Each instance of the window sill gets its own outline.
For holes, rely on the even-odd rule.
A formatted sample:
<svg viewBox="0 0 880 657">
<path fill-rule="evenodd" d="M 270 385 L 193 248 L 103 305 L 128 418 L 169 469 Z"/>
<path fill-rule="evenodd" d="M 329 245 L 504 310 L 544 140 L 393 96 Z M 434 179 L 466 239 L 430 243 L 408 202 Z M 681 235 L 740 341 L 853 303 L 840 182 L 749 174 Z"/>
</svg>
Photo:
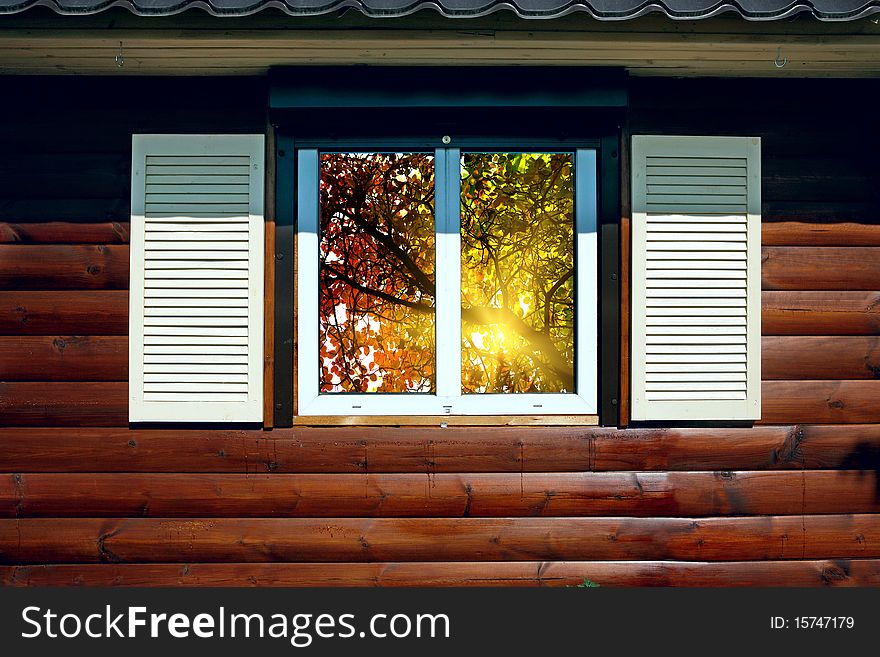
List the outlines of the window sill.
<svg viewBox="0 0 880 657">
<path fill-rule="evenodd" d="M 598 415 L 511 415 L 477 416 L 429 415 L 367 416 L 344 415 L 330 416 L 301 415 L 293 417 L 293 425 L 298 426 L 467 426 L 597 426 L 599 422 Z"/>
</svg>

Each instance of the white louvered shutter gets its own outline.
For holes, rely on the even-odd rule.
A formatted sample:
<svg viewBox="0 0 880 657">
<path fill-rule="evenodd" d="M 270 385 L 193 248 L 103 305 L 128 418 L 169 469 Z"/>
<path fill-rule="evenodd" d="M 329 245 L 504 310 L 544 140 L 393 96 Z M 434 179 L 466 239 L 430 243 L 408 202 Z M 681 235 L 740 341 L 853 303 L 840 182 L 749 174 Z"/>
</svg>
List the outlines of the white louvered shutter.
<svg viewBox="0 0 880 657">
<path fill-rule="evenodd" d="M 760 139 L 745 137 L 705 137 L 633 136 L 632 141 L 632 388 L 631 419 L 636 420 L 751 420 L 760 418 Z"/>
<path fill-rule="evenodd" d="M 131 215 L 130 374 L 129 420 L 133 422 L 261 422 L 262 418 L 264 247 L 264 137 L 260 135 L 134 135 L 133 140 Z"/>
</svg>

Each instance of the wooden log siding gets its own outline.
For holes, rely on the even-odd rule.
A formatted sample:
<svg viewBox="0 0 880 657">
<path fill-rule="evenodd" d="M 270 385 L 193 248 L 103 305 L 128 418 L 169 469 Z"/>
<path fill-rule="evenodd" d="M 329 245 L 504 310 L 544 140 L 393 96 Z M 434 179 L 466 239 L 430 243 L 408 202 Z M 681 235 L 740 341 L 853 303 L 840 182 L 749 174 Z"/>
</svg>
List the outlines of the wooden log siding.
<svg viewBox="0 0 880 657">
<path fill-rule="evenodd" d="M 0 586 L 102 586 L 221 587 L 228 586 L 277 587 L 304 587 L 525 586 L 538 587 L 579 585 L 587 577 L 602 586 L 645 586 L 734 587 L 762 586 L 785 587 L 829 586 L 842 587 L 880 585 L 880 561 L 872 559 L 835 559 L 762 562 L 602 561 L 529 561 L 488 563 L 482 562 L 309 563 L 268 563 L 103 564 L 0 566 Z"/>
<path fill-rule="evenodd" d="M 0 517 L 52 517 L 61 515 L 80 517 L 291 517 L 312 518 L 361 517 L 616 517 L 839 514 L 844 513 L 880 513 L 877 473 L 863 470 L 754 472 L 605 472 L 434 474 L 171 474 L 60 474 L 16 473 L 0 479 Z"/>
<path fill-rule="evenodd" d="M 180 102 L 174 112 L 119 92 L 115 108 L 72 104 L 67 125 L 58 125 L 47 104 L 0 109 L 0 142 L 18 164 L 0 179 L 0 583 L 5 585 L 234 586 L 571 586 L 588 577 L 604 586 L 880 586 L 880 206 L 876 136 L 863 134 L 871 108 L 837 110 L 837 98 L 866 93 L 855 83 L 816 95 L 816 86 L 764 86 L 761 105 L 730 111 L 754 83 L 661 80 L 633 82 L 630 132 L 758 135 L 763 142 L 763 417 L 755 427 L 650 428 L 576 427 L 299 427 L 269 430 L 203 427 L 127 427 L 128 164 L 131 132 L 263 132 L 265 117 L 259 83 L 227 80 L 149 82 L 159 99 L 172 87 Z M 102 99 L 120 81 L 86 81 Z M 831 134 L 814 120 L 819 111 L 841 134 Z M 249 89 L 229 100 L 230 83 Z"/>
</svg>

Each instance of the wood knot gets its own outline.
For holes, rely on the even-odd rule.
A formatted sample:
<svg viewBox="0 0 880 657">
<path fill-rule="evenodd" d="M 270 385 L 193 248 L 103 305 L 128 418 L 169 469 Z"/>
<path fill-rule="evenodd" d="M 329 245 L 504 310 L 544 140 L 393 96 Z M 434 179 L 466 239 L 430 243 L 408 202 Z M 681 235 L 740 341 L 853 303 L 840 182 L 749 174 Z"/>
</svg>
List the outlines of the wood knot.
<svg viewBox="0 0 880 657">
<path fill-rule="evenodd" d="M 95 276 L 101 273 L 102 269 L 99 265 L 89 265 L 87 268 L 87 273 L 93 276 Z"/>
</svg>

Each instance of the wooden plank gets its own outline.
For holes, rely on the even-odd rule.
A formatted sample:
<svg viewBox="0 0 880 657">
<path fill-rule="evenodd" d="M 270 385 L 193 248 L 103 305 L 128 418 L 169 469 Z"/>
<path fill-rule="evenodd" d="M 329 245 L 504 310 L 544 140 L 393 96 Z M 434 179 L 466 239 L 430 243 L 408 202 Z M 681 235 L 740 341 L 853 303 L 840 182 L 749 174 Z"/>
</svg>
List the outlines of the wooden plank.
<svg viewBox="0 0 880 657">
<path fill-rule="evenodd" d="M 880 247 L 776 247 L 764 246 L 762 250 L 762 287 L 766 290 L 875 290 L 880 288 Z"/>
<path fill-rule="evenodd" d="M 762 291 L 762 334 L 767 335 L 869 335 L 880 334 L 880 292 L 806 291 Z"/>
<path fill-rule="evenodd" d="M 264 359 L 263 382 L 263 427 L 268 429 L 273 427 L 275 410 L 274 389 L 275 361 L 274 356 L 275 328 L 275 260 L 276 255 L 275 240 L 276 230 L 275 216 L 276 204 L 275 199 L 276 169 L 275 165 L 276 139 L 274 127 L 268 122 L 266 128 L 266 154 L 265 199 L 265 233 L 264 302 L 264 330 L 263 349 Z"/>
<path fill-rule="evenodd" d="M 73 197 L 60 199 L 39 197 L 24 199 L 14 199 L 0 198 L 0 216 L 5 220 L 16 222 L 39 222 L 50 216 L 59 221 L 82 222 L 93 221 L 97 218 L 103 218 L 109 221 L 127 222 L 130 217 L 130 200 L 127 196 L 116 198 L 103 198 L 85 199 Z"/>
<path fill-rule="evenodd" d="M 830 223 L 843 220 L 861 223 L 869 223 L 877 221 L 877 207 L 875 202 L 850 200 L 816 201 L 805 202 L 801 200 L 763 200 L 762 205 L 762 220 L 766 222 L 789 221 L 825 222 Z"/>
<path fill-rule="evenodd" d="M 0 196 L 7 199 L 52 199 L 65 198 L 96 199 L 123 198 L 129 195 L 130 181 L 130 159 L 124 151 L 108 153 L 84 152 L 77 153 L 39 152 L 23 148 L 14 158 L 10 157 L 0 160 Z"/>
<path fill-rule="evenodd" d="M 17 472 L 363 473 L 406 472 L 432 476 L 436 473 L 630 471 L 833 469 L 880 469 L 880 425 L 813 425 L 743 428 L 683 428 L 618 430 L 594 428 L 549 427 L 540 429 L 496 427 L 487 428 L 387 427 L 310 428 L 276 429 L 271 432 L 221 429 L 35 428 L 0 428 L 0 471 Z"/>
<path fill-rule="evenodd" d="M 880 336 L 784 336 L 784 337 L 762 337 L 762 378 L 766 380 L 845 379 L 871 379 L 880 378 Z"/>
<path fill-rule="evenodd" d="M 877 558 L 880 554 L 880 514 L 691 518 L 331 518 L 314 519 L 286 518 L 228 519 L 222 518 L 164 519 L 143 518 L 115 519 L 76 518 L 60 519 L 27 518 L 0 519 L 0 564 L 76 563 L 295 562 L 442 561 L 603 560 L 675 560 L 718 561 L 847 558 Z"/>
<path fill-rule="evenodd" d="M 7 426 L 119 426 L 128 423 L 128 382 L 103 382 L 0 382 L 0 423 Z"/>
<path fill-rule="evenodd" d="M 581 585 L 586 578 L 604 587 L 642 586 L 713 587 L 756 587 L 880 586 L 880 559 L 836 559 L 830 560 L 755 561 L 750 562 L 584 561 L 333 563 L 140 564 L 100 564 L 0 566 L 0 585 L 23 587 L 41 586 L 188 587 L 403 587 L 523 586 L 540 587 Z"/>
<path fill-rule="evenodd" d="M 808 207 L 815 202 L 853 201 L 871 202 L 874 192 L 874 184 L 868 168 L 863 166 L 858 155 L 854 157 L 851 153 L 839 153 L 814 151 L 805 156 L 789 157 L 769 151 L 763 151 L 769 155 L 762 164 L 762 198 L 766 201 L 787 201 L 796 202 Z M 766 128 L 768 132 L 775 133 L 780 132 L 780 123 Z M 811 133 L 816 132 L 815 125 L 805 129 Z M 846 120 L 843 115 L 838 120 Z"/>
<path fill-rule="evenodd" d="M 0 335 L 56 335 L 60 333 L 80 335 L 128 335 L 128 292 L 124 290 L 102 290 L 98 291 L 0 291 Z"/>
<path fill-rule="evenodd" d="M 630 355 L 631 343 L 630 339 L 631 317 L 631 253 L 632 249 L 631 228 L 632 209 L 631 196 L 631 135 L 628 123 L 625 122 L 621 132 L 620 157 L 620 205 L 621 213 L 619 230 L 620 266 L 620 281 L 619 286 L 620 302 L 619 333 L 620 337 L 619 350 L 620 358 L 618 404 L 619 425 L 623 427 L 628 426 L 630 421 Z"/>
<path fill-rule="evenodd" d="M 70 245 L 0 245 L 0 286 L 8 290 L 73 289 L 128 289 L 129 247 L 122 245 L 96 246 Z"/>
<path fill-rule="evenodd" d="M 5 381 L 127 381 L 128 367 L 128 338 L 121 336 L 0 336 L 0 370 Z"/>
<path fill-rule="evenodd" d="M 766 381 L 762 382 L 762 414 L 760 422 L 766 424 L 783 424 L 795 422 L 814 423 L 861 423 L 880 422 L 880 380 L 820 381 Z"/>
<path fill-rule="evenodd" d="M 615 517 L 837 514 L 841 513 L 880 513 L 877 489 L 880 480 L 876 472 L 812 470 L 806 471 L 565 473 L 457 474 L 297 474 L 35 474 L 5 474 L 0 477 L 0 517 L 479 517 Z"/>
<path fill-rule="evenodd" d="M 880 224 L 860 223 L 842 221 L 838 223 L 814 223 L 793 221 L 773 222 L 766 222 L 762 223 L 762 245 L 767 246 L 880 246 Z"/>
<path fill-rule="evenodd" d="M 39 244 L 128 244 L 130 240 L 130 224 L 125 222 L 83 223 L 52 221 L 32 223 L 18 223 L 0 222 L 0 243 Z"/>
</svg>

